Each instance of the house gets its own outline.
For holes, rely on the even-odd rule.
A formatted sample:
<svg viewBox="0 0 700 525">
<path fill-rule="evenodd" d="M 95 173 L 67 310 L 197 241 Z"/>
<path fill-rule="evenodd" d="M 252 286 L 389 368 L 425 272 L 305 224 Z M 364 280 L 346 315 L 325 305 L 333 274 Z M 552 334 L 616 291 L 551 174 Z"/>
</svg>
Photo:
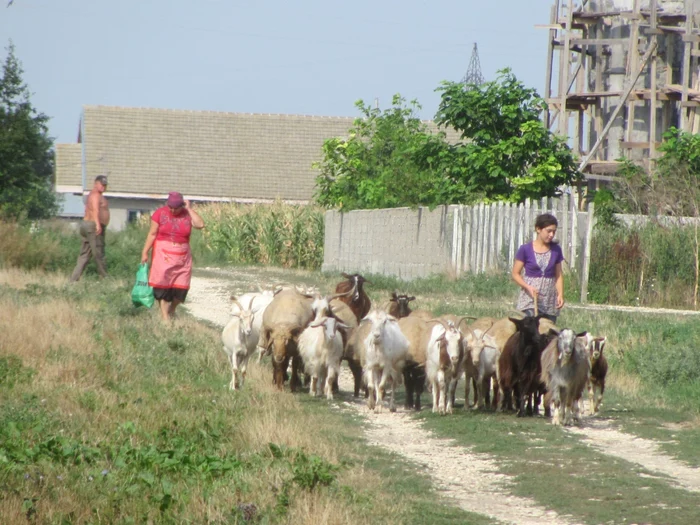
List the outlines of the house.
<svg viewBox="0 0 700 525">
<path fill-rule="evenodd" d="M 311 164 L 320 159 L 323 141 L 331 137 L 346 136 L 355 118 L 294 115 L 234 113 L 162 109 L 97 106 L 83 106 L 78 144 L 56 144 L 56 191 L 66 196 L 66 202 L 89 193 L 96 175 L 108 175 L 109 185 L 105 195 L 109 201 L 112 218 L 109 229 L 120 230 L 130 221 L 161 206 L 170 191 L 178 191 L 194 202 L 216 202 L 263 203 L 281 200 L 290 203 L 308 203 L 313 197 L 317 172 Z"/>
</svg>

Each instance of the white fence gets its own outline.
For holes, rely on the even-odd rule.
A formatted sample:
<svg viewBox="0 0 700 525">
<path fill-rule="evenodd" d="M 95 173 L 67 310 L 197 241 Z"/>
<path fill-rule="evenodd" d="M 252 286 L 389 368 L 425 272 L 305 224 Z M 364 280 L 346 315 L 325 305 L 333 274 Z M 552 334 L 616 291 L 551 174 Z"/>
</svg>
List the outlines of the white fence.
<svg viewBox="0 0 700 525">
<path fill-rule="evenodd" d="M 453 239 L 451 245 L 451 267 L 457 276 L 466 271 L 476 273 L 512 268 L 515 254 L 519 246 L 534 239 L 534 224 L 536 216 L 542 213 L 551 213 L 558 219 L 559 225 L 556 238 L 562 247 L 568 265 L 579 270 L 583 270 L 589 214 L 577 211 L 577 203 L 575 198 L 568 194 L 559 198 L 536 201 L 527 201 L 519 205 L 503 203 L 497 203 L 489 205 L 480 204 L 475 206 L 456 206 L 453 215 Z"/>
</svg>

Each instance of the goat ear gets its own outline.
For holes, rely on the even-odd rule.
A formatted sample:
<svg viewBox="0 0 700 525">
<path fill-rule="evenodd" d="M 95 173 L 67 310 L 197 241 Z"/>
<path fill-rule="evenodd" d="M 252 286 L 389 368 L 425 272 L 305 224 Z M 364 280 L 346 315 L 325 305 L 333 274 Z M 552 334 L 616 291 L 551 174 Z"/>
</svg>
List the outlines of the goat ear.
<svg viewBox="0 0 700 525">
<path fill-rule="evenodd" d="M 554 328 L 550 328 L 547 335 L 558 336 L 560 332 L 559 330 Z"/>
<path fill-rule="evenodd" d="M 311 327 L 318 327 L 324 325 L 327 318 L 322 318 L 322 319 L 315 321 L 312 322 L 308 325 Z"/>
<path fill-rule="evenodd" d="M 391 301 L 398 301 L 397 293 L 396 292 L 392 292 L 391 295 Z"/>
<path fill-rule="evenodd" d="M 351 275 L 348 274 L 344 272 L 341 272 L 341 276 L 347 279 L 351 279 L 352 278 Z"/>
<path fill-rule="evenodd" d="M 588 333 L 587 331 L 583 331 L 583 332 L 576 334 L 577 339 L 578 338 L 581 338 L 586 337 Z"/>
<path fill-rule="evenodd" d="M 417 298 L 414 296 L 409 296 L 411 297 L 407 297 L 407 301 L 409 302 L 412 301 L 413 301 Z"/>
<path fill-rule="evenodd" d="M 512 318 L 514 317 L 508 317 L 509 321 L 510 321 L 517 326 L 516 327 L 520 328 L 522 325 L 522 319 Z"/>
</svg>

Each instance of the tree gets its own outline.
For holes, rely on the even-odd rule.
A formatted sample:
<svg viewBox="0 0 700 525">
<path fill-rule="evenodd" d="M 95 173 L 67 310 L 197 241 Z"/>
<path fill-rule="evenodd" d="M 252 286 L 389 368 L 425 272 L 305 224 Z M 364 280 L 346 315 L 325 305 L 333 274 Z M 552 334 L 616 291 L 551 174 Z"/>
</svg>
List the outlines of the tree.
<svg viewBox="0 0 700 525">
<path fill-rule="evenodd" d="M 444 131 L 433 135 L 415 114 L 420 105 L 414 100 L 408 106 L 400 95 L 394 96 L 393 107 L 383 112 L 366 106 L 361 100 L 356 104 L 363 116 L 355 120 L 347 138 L 332 138 L 323 143 L 323 160 L 315 165 L 318 169 L 316 201 L 321 205 L 346 209 L 449 204 L 466 204 L 498 201 L 521 202 L 528 198 L 538 198 L 557 195 L 560 186 L 570 184 L 579 178 L 572 153 L 563 140 L 552 135 L 539 120 L 545 102 L 531 89 L 527 89 L 507 70 L 503 70 L 497 81 L 479 85 L 444 82 L 440 88 L 442 95 L 436 121 L 443 129 L 452 128 L 460 132 L 463 142 L 448 144 Z"/>
<path fill-rule="evenodd" d="M 559 186 L 571 184 L 580 177 L 571 151 L 562 139 L 553 135 L 542 123 L 540 116 L 545 107 L 545 101 L 539 97 L 534 89 L 527 88 L 507 69 L 499 71 L 497 80 L 478 85 L 444 81 L 439 89 L 442 93 L 436 121 L 440 126 L 451 127 L 460 132 L 465 142 L 456 146 L 459 163 L 455 165 L 452 177 L 462 182 L 470 194 L 481 194 L 486 201 L 520 202 L 528 198 L 538 198 L 557 195 Z"/>
<path fill-rule="evenodd" d="M 423 205 L 431 207 L 450 202 L 458 192 L 458 184 L 446 177 L 446 167 L 452 159 L 452 154 L 443 133 L 432 134 L 416 115 L 416 111 L 421 108 L 415 100 L 409 104 L 399 95 L 394 95 L 392 107 L 384 111 L 368 106 L 361 100 L 355 104 L 363 116 L 356 119 L 346 138 L 333 138 L 325 141 L 322 150 L 324 159 L 314 165 L 321 172 L 317 177 L 316 201 L 323 206 L 341 208 L 345 210 Z"/>
<path fill-rule="evenodd" d="M 30 101 L 30 93 L 27 86 L 22 79 L 23 70 L 15 55 L 14 45 L 10 42 L 0 81 L 0 215 L 14 219 L 24 217 L 31 219 L 47 218 L 55 215 L 57 210 L 57 199 L 52 189 L 53 165 L 52 138 L 48 136 L 47 116 L 36 111 Z"/>
</svg>

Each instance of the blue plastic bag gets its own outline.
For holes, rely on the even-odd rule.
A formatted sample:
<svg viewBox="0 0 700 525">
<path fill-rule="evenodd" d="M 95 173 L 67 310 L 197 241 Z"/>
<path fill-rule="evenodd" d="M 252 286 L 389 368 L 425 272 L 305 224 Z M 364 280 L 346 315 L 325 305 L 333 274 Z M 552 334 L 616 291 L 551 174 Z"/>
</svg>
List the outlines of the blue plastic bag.
<svg viewBox="0 0 700 525">
<path fill-rule="evenodd" d="M 136 282 L 132 290 L 131 295 L 133 306 L 145 306 L 150 309 L 154 303 L 153 288 L 148 285 L 148 277 L 149 273 L 148 268 L 148 264 L 143 263 L 139 265 L 136 275 Z"/>
</svg>

